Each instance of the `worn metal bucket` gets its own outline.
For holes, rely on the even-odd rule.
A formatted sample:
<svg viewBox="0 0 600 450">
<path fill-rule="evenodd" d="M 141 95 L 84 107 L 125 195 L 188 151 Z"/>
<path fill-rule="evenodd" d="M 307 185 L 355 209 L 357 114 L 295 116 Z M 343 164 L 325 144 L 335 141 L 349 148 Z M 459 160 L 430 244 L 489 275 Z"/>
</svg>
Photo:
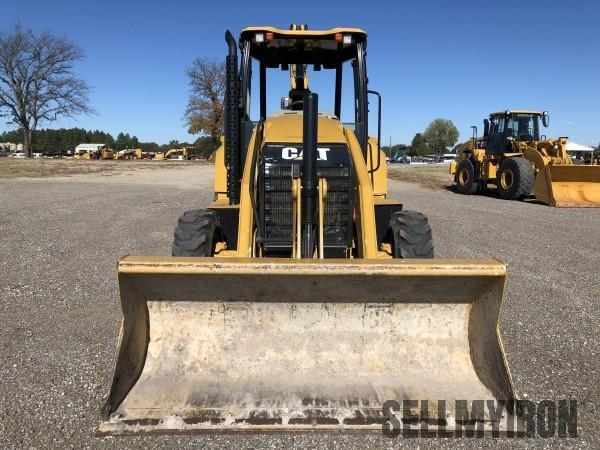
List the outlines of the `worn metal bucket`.
<svg viewBox="0 0 600 450">
<path fill-rule="evenodd" d="M 549 165 L 541 169 L 536 176 L 534 187 L 534 192 L 536 199 L 551 206 L 560 207 L 600 207 L 600 166 L 570 165 Z"/>
<path fill-rule="evenodd" d="M 381 429 L 383 403 L 387 400 L 429 400 L 431 420 L 438 418 L 437 401 L 513 399 L 513 388 L 497 326 L 502 303 L 506 267 L 497 260 L 288 260 L 209 258 L 149 258 L 127 257 L 120 260 L 118 270 L 123 316 L 114 375 L 99 434 L 121 434 L 236 430 Z"/>
</svg>

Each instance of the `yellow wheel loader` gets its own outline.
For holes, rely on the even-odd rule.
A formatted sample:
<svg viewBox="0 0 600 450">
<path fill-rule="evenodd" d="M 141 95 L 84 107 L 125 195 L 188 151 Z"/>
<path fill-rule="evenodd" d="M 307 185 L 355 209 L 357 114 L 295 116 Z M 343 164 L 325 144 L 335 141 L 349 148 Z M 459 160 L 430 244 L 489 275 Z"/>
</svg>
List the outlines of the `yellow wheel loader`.
<svg viewBox="0 0 600 450">
<path fill-rule="evenodd" d="M 567 138 L 547 139 L 540 135 L 540 120 L 543 126 L 548 127 L 549 117 L 547 112 L 507 110 L 490 114 L 489 119 L 484 119 L 484 132 L 482 137 L 477 137 L 477 128 L 473 126 L 474 136 L 461 151 L 457 160 L 451 164 L 450 173 L 455 175 L 454 181 L 457 191 L 463 194 L 473 194 L 486 188 L 488 183 L 495 183 L 499 198 L 508 199 L 520 199 L 528 196 L 533 192 L 537 200 L 554 207 L 600 207 L 600 166 L 574 165 L 566 150 Z"/>
<path fill-rule="evenodd" d="M 117 266 L 123 318 L 114 373 L 99 434 L 122 434 L 207 431 L 371 430 L 379 432 L 386 419 L 381 409 L 387 400 L 428 400 L 429 409 L 419 418 L 431 426 L 454 426 L 452 412 L 455 400 L 510 400 L 515 397 L 497 325 L 502 303 L 506 266 L 497 260 L 435 260 L 428 218 L 419 212 L 403 210 L 401 202 L 388 198 L 385 155 L 379 147 L 381 97 L 367 88 L 366 33 L 359 29 L 308 30 L 305 26 L 293 26 L 288 30 L 265 27 L 244 28 L 238 41 L 227 31 L 225 118 L 224 143 L 215 156 L 215 201 L 208 208 L 189 211 L 180 216 L 174 235 L 171 257 L 122 257 Z M 282 109 L 267 116 L 267 71 L 288 70 L 292 79 L 290 93 L 281 100 Z M 307 72 L 312 69 L 311 77 L 329 69 L 335 80 L 332 114 L 320 111 L 318 94 L 309 90 Z M 342 74 L 347 69 L 354 86 L 352 125 L 341 122 Z M 377 139 L 368 135 L 368 95 L 377 97 Z M 258 68 L 258 117 L 252 119 L 250 103 L 253 65 Z M 493 423 L 488 410 L 474 411 L 482 424 Z M 414 407 L 404 411 L 414 420 Z"/>
</svg>

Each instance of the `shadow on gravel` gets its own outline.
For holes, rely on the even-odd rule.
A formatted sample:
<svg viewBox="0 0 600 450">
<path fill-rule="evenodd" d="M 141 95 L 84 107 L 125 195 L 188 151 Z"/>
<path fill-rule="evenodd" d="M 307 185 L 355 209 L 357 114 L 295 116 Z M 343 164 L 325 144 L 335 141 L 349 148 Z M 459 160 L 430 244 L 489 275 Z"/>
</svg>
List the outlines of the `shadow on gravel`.
<svg viewBox="0 0 600 450">
<path fill-rule="evenodd" d="M 486 188 L 481 192 L 472 195 L 477 196 L 481 196 L 490 198 L 494 198 L 499 201 L 522 202 L 531 205 L 549 206 L 544 203 L 536 199 L 534 195 L 531 195 L 521 200 L 504 200 L 498 197 L 495 188 Z M 450 192 L 461 195 L 454 184 L 445 186 L 445 189 Z"/>
</svg>

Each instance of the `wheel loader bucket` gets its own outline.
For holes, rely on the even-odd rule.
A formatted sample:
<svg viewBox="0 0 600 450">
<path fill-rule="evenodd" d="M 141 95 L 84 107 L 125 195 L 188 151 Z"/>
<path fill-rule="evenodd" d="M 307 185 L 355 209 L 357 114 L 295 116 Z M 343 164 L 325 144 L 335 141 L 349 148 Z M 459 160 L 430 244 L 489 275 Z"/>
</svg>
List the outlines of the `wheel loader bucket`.
<svg viewBox="0 0 600 450">
<path fill-rule="evenodd" d="M 557 207 L 600 207 L 600 166 L 574 165 L 549 165 L 540 170 L 536 176 L 534 187 L 534 192 L 536 199 L 549 205 Z"/>
<path fill-rule="evenodd" d="M 428 420 L 447 420 L 449 415 L 438 410 L 438 400 L 447 400 L 449 407 L 457 400 L 509 400 L 514 398 L 510 375 L 497 326 L 505 278 L 505 266 L 497 260 L 300 260 L 207 258 L 125 258 L 120 261 L 118 271 L 123 316 L 113 380 L 98 435 L 206 431 L 353 429 L 381 431 L 383 403 L 387 400 L 429 400 Z"/>
</svg>

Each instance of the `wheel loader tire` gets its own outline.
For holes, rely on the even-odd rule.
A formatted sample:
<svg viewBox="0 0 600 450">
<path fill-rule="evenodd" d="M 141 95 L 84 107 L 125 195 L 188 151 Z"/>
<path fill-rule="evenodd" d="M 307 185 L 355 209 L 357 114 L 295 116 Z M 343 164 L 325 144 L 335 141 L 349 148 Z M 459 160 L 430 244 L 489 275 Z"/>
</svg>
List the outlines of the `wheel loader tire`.
<svg viewBox="0 0 600 450">
<path fill-rule="evenodd" d="M 174 240 L 172 246 L 172 256 L 186 256 L 209 257 L 214 255 L 215 247 L 221 232 L 221 228 L 219 218 L 216 212 L 208 210 L 199 209 L 185 212 L 179 219 L 174 234 Z"/>
<path fill-rule="evenodd" d="M 524 158 L 519 157 L 505 159 L 501 164 L 497 175 L 496 184 L 499 197 L 508 200 L 519 199 L 529 195 L 533 188 L 535 177 L 535 173 L 531 163 Z"/>
<path fill-rule="evenodd" d="M 475 179 L 475 169 L 473 163 L 468 159 L 464 159 L 459 163 L 455 177 L 455 181 L 456 187 L 458 192 L 462 194 L 469 195 L 476 193 L 478 189 L 478 183 Z"/>
<path fill-rule="evenodd" d="M 413 211 L 400 211 L 393 214 L 389 224 L 387 241 L 391 244 L 394 258 L 412 259 L 417 258 L 429 259 L 434 258 L 434 249 L 431 229 L 426 216 L 419 212 Z"/>
</svg>

